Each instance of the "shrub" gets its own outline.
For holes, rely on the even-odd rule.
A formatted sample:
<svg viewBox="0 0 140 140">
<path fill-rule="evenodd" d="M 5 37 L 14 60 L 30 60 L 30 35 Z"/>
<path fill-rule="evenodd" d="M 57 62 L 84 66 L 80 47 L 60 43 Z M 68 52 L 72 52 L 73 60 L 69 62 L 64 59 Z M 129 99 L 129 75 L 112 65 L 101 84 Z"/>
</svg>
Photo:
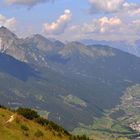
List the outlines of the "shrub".
<svg viewBox="0 0 140 140">
<path fill-rule="evenodd" d="M 0 108 L 5 109 L 7 109 L 5 106 L 1 105 L 0 104 Z"/>
<path fill-rule="evenodd" d="M 66 130 L 64 130 L 64 134 L 69 135 L 70 137 L 70 133 Z"/>
<path fill-rule="evenodd" d="M 19 108 L 18 110 L 17 108 L 17 113 L 21 115 L 30 120 L 32 120 L 39 117 L 39 116 L 36 111 L 32 110 L 28 108 Z"/>
<path fill-rule="evenodd" d="M 70 139 L 71 140 L 91 140 L 87 137 L 86 136 L 86 135 L 81 136 L 77 135 L 79 136 L 72 136 L 71 134 Z"/>
<path fill-rule="evenodd" d="M 57 135 L 58 137 L 62 137 L 62 133 L 61 135 L 60 131 Z"/>
<path fill-rule="evenodd" d="M 21 129 L 25 131 L 28 131 L 30 129 L 25 125 L 21 125 Z"/>
<path fill-rule="evenodd" d="M 60 126 L 51 121 L 49 121 L 49 126 L 54 130 L 58 132 L 64 132 L 64 129 Z"/>
<path fill-rule="evenodd" d="M 67 135 L 70 135 L 68 131 L 64 130 L 62 127 L 51 121 L 44 119 L 46 118 L 39 117 L 34 120 L 39 124 L 43 126 L 48 126 L 50 130 L 52 130 L 63 133 Z"/>
<path fill-rule="evenodd" d="M 38 130 L 37 130 L 34 135 L 37 137 L 43 137 L 44 135 L 42 131 Z"/>
<path fill-rule="evenodd" d="M 23 134 L 28 137 L 29 135 L 30 134 L 25 131 L 23 131 Z"/>
<path fill-rule="evenodd" d="M 43 126 L 47 126 L 49 123 L 49 121 L 41 117 L 39 117 L 34 120 L 39 124 Z"/>
</svg>

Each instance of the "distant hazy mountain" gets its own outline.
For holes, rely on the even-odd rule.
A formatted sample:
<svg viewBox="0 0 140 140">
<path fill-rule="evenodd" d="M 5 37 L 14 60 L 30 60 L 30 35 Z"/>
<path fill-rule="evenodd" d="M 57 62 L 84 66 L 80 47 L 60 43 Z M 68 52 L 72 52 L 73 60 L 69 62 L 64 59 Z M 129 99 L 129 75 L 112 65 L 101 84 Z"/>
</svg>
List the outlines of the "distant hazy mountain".
<svg viewBox="0 0 140 140">
<path fill-rule="evenodd" d="M 79 42 L 70 42 L 66 44 L 59 41 L 48 39 L 38 34 L 24 39 L 20 39 L 5 27 L 0 27 L 0 45 L 2 56 L 5 55 L 6 58 L 0 58 L 5 63 L 8 68 L 5 69 L 5 65 L 0 65 L 0 82 L 0 94 L 2 98 L 0 98 L 0 103 L 11 107 L 26 106 L 39 110 L 44 115 L 48 115 L 49 118 L 62 125 L 70 131 L 81 123 L 86 124 L 91 124 L 95 118 L 104 115 L 106 109 L 110 109 L 120 102 L 120 98 L 127 87 L 136 83 L 140 83 L 140 77 L 138 76 L 140 71 L 140 60 L 138 57 L 111 47 L 100 45 L 91 45 L 87 46 Z M 9 55 L 13 57 L 8 58 L 9 61 L 6 61 Z M 11 72 L 13 68 L 16 73 Z M 15 73 L 23 77 L 18 77 Z M 24 76 L 25 80 L 21 80 Z"/>
<path fill-rule="evenodd" d="M 131 44 L 124 41 L 103 41 L 105 40 L 100 41 L 89 39 L 84 39 L 86 40 L 81 40 L 82 43 L 88 45 L 93 45 L 94 43 L 94 45 L 98 44 L 102 45 L 100 44 L 110 46 L 114 48 L 116 48 L 129 53 L 132 54 L 136 55 L 136 56 L 140 57 L 140 40 L 138 40 L 134 43 L 136 44 Z"/>
</svg>

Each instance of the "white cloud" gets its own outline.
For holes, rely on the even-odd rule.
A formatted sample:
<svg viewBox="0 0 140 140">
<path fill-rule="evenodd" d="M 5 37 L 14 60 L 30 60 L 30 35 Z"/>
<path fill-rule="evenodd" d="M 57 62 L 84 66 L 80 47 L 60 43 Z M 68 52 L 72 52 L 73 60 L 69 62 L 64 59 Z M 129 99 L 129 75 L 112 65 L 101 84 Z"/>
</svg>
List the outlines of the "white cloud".
<svg viewBox="0 0 140 140">
<path fill-rule="evenodd" d="M 140 5 L 136 3 L 130 2 L 132 3 L 125 1 L 127 0 L 87 0 L 90 2 L 92 15 L 93 14 L 95 14 L 94 17 L 99 17 L 88 21 L 85 21 L 85 23 L 80 23 L 76 25 L 73 25 L 65 30 L 65 33 L 60 36 L 58 36 L 59 39 L 63 39 L 65 38 L 71 41 L 73 40 L 90 39 L 94 40 L 119 41 L 124 41 L 128 43 L 134 44 L 136 40 L 140 39 L 140 13 L 139 15 L 140 9 Z"/>
<path fill-rule="evenodd" d="M 70 10 L 68 9 L 67 8 L 64 12 L 64 14 L 59 17 L 56 21 L 50 24 L 48 23 L 44 23 L 43 28 L 44 32 L 48 33 L 49 34 L 56 34 L 57 35 L 63 33 L 68 24 L 71 19 L 72 14 Z"/>
<path fill-rule="evenodd" d="M 140 5 L 132 2 L 128 2 L 125 0 L 88 0 L 91 6 L 90 11 L 91 14 L 103 13 L 110 14 L 126 14 L 126 13 L 130 15 L 131 16 L 132 16 L 140 14 Z"/>
<path fill-rule="evenodd" d="M 106 33 L 104 32 L 113 31 L 111 30 L 115 28 L 114 27 L 116 28 L 116 26 L 121 25 L 122 21 L 118 18 L 115 17 L 111 18 L 105 17 L 101 17 L 103 18 L 100 18 L 98 22 L 99 28 L 101 33 Z"/>
<path fill-rule="evenodd" d="M 140 39 L 140 20 L 133 20 L 135 19 L 129 20 L 121 19 L 118 17 L 114 16 L 110 17 L 102 17 L 95 19 L 92 20 L 88 22 L 82 23 L 77 25 L 73 25 L 66 30 L 65 33 L 58 37 L 61 39 L 66 38 L 70 40 L 70 41 L 75 40 L 90 39 L 94 40 L 117 41 L 124 41 L 130 44 L 134 44 L 136 40 Z"/>
<path fill-rule="evenodd" d="M 101 24 L 103 26 L 107 24 L 108 25 L 114 26 L 119 25 L 121 24 L 121 20 L 120 19 L 115 17 L 111 18 L 105 17 L 103 17 L 99 19 L 99 21 Z"/>
<path fill-rule="evenodd" d="M 90 2 L 91 6 L 91 13 L 98 12 L 113 12 L 117 11 L 121 8 L 122 8 L 124 1 L 125 0 L 87 0 Z"/>
<path fill-rule="evenodd" d="M 131 12 L 130 13 L 131 16 L 138 15 L 140 15 L 140 8 L 136 9 Z"/>
<path fill-rule="evenodd" d="M 119 12 L 115 14 L 122 15 L 125 17 L 123 18 L 134 17 L 140 15 L 140 5 L 135 3 L 130 3 L 126 2 L 123 4 L 123 8 L 119 11 L 117 11 Z"/>
<path fill-rule="evenodd" d="M 72 32 L 78 30 L 76 31 L 81 31 L 82 35 L 83 33 L 86 34 L 90 34 L 94 33 L 101 34 L 109 32 L 113 32 L 114 30 L 115 29 L 119 27 L 120 25 L 121 27 L 122 22 L 119 18 L 115 17 L 110 18 L 106 17 L 100 17 L 102 18 L 92 20 L 91 22 L 82 24 L 82 25 L 73 26 L 70 28 L 70 32 L 71 30 Z"/>
<path fill-rule="evenodd" d="M 12 30 L 15 30 L 16 26 L 16 20 L 13 16 L 13 18 L 7 18 L 4 16 L 0 14 L 0 26 L 4 26 Z"/>
<path fill-rule="evenodd" d="M 136 20 L 135 20 L 131 23 L 138 25 L 140 25 L 140 19 Z"/>
<path fill-rule="evenodd" d="M 126 10 L 130 9 L 134 9 L 139 6 L 135 3 L 131 3 L 125 2 L 123 4 L 123 8 L 128 9 Z"/>
<path fill-rule="evenodd" d="M 18 5 L 22 5 L 29 6 L 30 7 L 40 3 L 48 2 L 52 2 L 55 0 L 5 0 L 5 3 L 11 5 L 15 4 Z"/>
</svg>

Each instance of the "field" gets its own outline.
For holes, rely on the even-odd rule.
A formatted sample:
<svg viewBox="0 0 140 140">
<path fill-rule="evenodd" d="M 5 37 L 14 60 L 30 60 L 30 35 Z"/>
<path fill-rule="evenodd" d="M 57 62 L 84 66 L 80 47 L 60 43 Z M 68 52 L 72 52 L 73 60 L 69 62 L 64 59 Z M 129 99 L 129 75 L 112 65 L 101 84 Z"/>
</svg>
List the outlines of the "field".
<svg viewBox="0 0 140 140">
<path fill-rule="evenodd" d="M 75 134 L 79 133 L 80 134 L 84 134 L 84 133 L 88 135 L 92 138 L 94 139 L 96 136 L 100 139 L 105 138 L 103 139 L 112 140 L 128 139 L 137 138 L 140 134 L 140 109 L 140 85 L 136 84 L 127 88 L 124 92 L 124 95 L 121 97 L 121 101 L 119 105 L 118 105 L 114 108 L 110 110 L 105 110 L 106 113 L 105 113 L 103 117 L 99 118 L 97 118 L 93 121 L 92 125 L 86 126 L 82 124 L 79 125 L 81 126 L 75 129 L 74 129 L 73 133 Z"/>
</svg>

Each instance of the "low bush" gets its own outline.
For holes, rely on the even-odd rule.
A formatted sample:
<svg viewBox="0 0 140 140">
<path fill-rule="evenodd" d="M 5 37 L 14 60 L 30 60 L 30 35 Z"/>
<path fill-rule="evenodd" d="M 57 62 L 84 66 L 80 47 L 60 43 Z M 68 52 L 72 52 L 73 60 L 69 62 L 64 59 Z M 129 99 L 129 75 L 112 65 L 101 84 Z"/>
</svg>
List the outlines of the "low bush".
<svg viewBox="0 0 140 140">
<path fill-rule="evenodd" d="M 74 136 L 71 135 L 70 138 L 70 140 L 90 140 L 86 135 L 78 136 L 80 135 Z"/>
<path fill-rule="evenodd" d="M 34 120 L 39 124 L 43 126 L 47 126 L 49 123 L 49 121 L 41 117 L 39 117 Z"/>
<path fill-rule="evenodd" d="M 30 129 L 25 125 L 21 125 L 21 129 L 25 131 L 28 131 Z"/>
<path fill-rule="evenodd" d="M 18 110 L 17 108 L 17 113 L 21 115 L 30 120 L 32 120 L 38 118 L 39 116 L 37 112 L 28 108 L 19 108 Z"/>
<path fill-rule="evenodd" d="M 34 135 L 37 137 L 43 137 L 44 135 L 42 131 L 38 130 L 37 130 Z"/>
</svg>

